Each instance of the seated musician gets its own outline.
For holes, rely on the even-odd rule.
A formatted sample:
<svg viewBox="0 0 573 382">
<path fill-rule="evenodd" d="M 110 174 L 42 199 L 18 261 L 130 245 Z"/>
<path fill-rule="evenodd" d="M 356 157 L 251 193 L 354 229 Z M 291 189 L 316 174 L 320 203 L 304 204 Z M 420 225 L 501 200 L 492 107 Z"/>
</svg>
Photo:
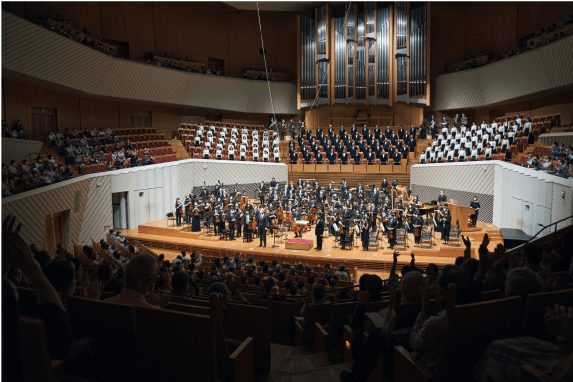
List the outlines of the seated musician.
<svg viewBox="0 0 573 382">
<path fill-rule="evenodd" d="M 413 199 L 411 203 L 415 208 L 419 208 L 420 204 L 417 194 Z"/>
<path fill-rule="evenodd" d="M 403 226 L 403 221 L 404 207 L 402 204 L 402 203 L 401 199 L 398 199 L 397 202 L 395 209 L 400 212 L 395 215 L 397 215 L 398 223 L 398 228 L 402 228 Z"/>
</svg>

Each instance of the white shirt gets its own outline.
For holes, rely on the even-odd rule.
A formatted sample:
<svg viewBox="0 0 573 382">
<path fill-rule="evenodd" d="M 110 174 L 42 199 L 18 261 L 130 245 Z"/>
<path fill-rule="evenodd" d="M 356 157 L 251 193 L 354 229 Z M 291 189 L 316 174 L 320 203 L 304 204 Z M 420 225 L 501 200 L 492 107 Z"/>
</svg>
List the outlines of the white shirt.
<svg viewBox="0 0 573 382">
<path fill-rule="evenodd" d="M 222 152 L 221 149 L 218 148 L 216 151 L 216 155 L 217 157 L 221 157 L 222 156 Z"/>
<path fill-rule="evenodd" d="M 209 150 L 205 148 L 203 151 L 203 155 L 206 156 L 210 155 L 209 154 Z"/>
</svg>

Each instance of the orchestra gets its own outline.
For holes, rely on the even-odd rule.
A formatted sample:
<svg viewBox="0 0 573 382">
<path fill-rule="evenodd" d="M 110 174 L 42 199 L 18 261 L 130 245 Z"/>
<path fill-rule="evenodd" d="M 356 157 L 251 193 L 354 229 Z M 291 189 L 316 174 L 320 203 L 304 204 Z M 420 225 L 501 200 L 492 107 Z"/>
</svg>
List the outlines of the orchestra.
<svg viewBox="0 0 573 382">
<path fill-rule="evenodd" d="M 448 245 L 452 219 L 445 202 L 447 198 L 442 190 L 435 205 L 424 205 L 395 179 L 390 186 L 385 178 L 380 185 L 364 185 L 360 182 L 356 188 L 351 188 L 344 179 L 336 188 L 333 181 L 326 187 L 321 187 L 317 181 L 299 179 L 294 185 L 292 181 L 282 185 L 273 178 L 270 184 L 260 183 L 249 198 L 247 190 L 229 189 L 220 183 L 212 189 L 203 184 L 197 195 L 186 195 L 183 203 L 178 197 L 175 204 L 177 227 L 181 227 L 181 219 L 190 224 L 192 232 L 200 232 L 202 227 L 213 228 L 214 235 L 228 234 L 228 239 L 232 241 L 246 233 L 258 236 L 261 247 L 266 246 L 266 237 L 269 232 L 273 236 L 280 227 L 285 227 L 297 237 L 301 237 L 316 224 L 315 233 L 318 251 L 322 249 L 322 236 L 326 232 L 335 237 L 342 247 L 353 246 L 354 238 L 361 241 L 363 250 L 367 252 L 373 237 L 385 237 L 390 249 L 394 248 L 400 230 L 413 236 L 414 247 L 419 247 L 423 230 L 429 230 L 433 219 L 433 230 L 441 233 L 443 243 Z M 476 212 L 471 217 L 471 224 L 475 226 L 480 205 L 475 196 L 470 205 Z M 423 214 L 429 214 L 432 209 L 435 217 L 424 222 Z"/>
</svg>

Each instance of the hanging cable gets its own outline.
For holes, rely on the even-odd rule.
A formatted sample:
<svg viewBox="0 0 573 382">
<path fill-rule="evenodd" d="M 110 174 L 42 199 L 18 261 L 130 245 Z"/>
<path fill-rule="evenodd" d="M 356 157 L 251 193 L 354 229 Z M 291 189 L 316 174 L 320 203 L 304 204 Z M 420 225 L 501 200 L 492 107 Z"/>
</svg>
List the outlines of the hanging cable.
<svg viewBox="0 0 573 382">
<path fill-rule="evenodd" d="M 270 85 L 270 81 L 269 79 L 267 66 L 266 55 L 266 51 L 265 51 L 263 39 L 261 22 L 259 8 L 258 1 L 257 4 L 257 11 L 259 27 L 260 31 L 261 41 L 265 66 L 265 70 L 268 88 L 271 105 L 273 113 L 273 117 L 276 122 L 276 117 L 272 96 Z"/>
<path fill-rule="evenodd" d="M 273 119 L 275 122 L 276 129 L 278 134 L 280 135 L 278 123 L 275 112 L 270 85 L 270 81 L 269 79 L 267 65 L 266 56 L 266 52 L 264 47 L 264 43 L 263 39 L 261 22 L 259 6 L 257 1 L 257 11 L 259 27 L 260 31 L 261 41 L 265 66 L 265 71 L 268 88 L 270 101 L 273 114 Z M 279 143 L 279 150 L 281 150 L 281 146 Z M 282 152 L 282 156 L 284 156 L 284 152 Z M 269 155 L 270 158 L 270 152 Z"/>
<path fill-rule="evenodd" d="M 306 127 L 306 121 L 312 109 L 316 103 L 317 100 L 320 93 L 321 88 L 325 78 L 328 72 L 328 67 L 327 65 L 327 69 L 323 77 L 323 81 L 319 81 L 319 88 L 317 92 L 317 94 L 314 101 L 305 117 L 304 124 Z M 344 27 L 347 28 L 347 15 L 348 15 L 351 4 L 351 2 L 350 1 L 345 15 Z M 297 132 L 300 134 L 300 130 L 302 129 L 302 125 Z"/>
</svg>

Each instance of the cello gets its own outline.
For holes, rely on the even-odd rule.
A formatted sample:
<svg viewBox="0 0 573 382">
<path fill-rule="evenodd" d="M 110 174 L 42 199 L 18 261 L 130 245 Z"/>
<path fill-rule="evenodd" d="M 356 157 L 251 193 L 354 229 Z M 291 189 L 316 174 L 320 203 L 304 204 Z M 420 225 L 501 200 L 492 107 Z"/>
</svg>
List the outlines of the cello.
<svg viewBox="0 0 573 382">
<path fill-rule="evenodd" d="M 316 222 L 316 208 L 314 207 L 312 207 L 309 212 L 309 220 L 311 224 L 315 222 Z"/>
</svg>

